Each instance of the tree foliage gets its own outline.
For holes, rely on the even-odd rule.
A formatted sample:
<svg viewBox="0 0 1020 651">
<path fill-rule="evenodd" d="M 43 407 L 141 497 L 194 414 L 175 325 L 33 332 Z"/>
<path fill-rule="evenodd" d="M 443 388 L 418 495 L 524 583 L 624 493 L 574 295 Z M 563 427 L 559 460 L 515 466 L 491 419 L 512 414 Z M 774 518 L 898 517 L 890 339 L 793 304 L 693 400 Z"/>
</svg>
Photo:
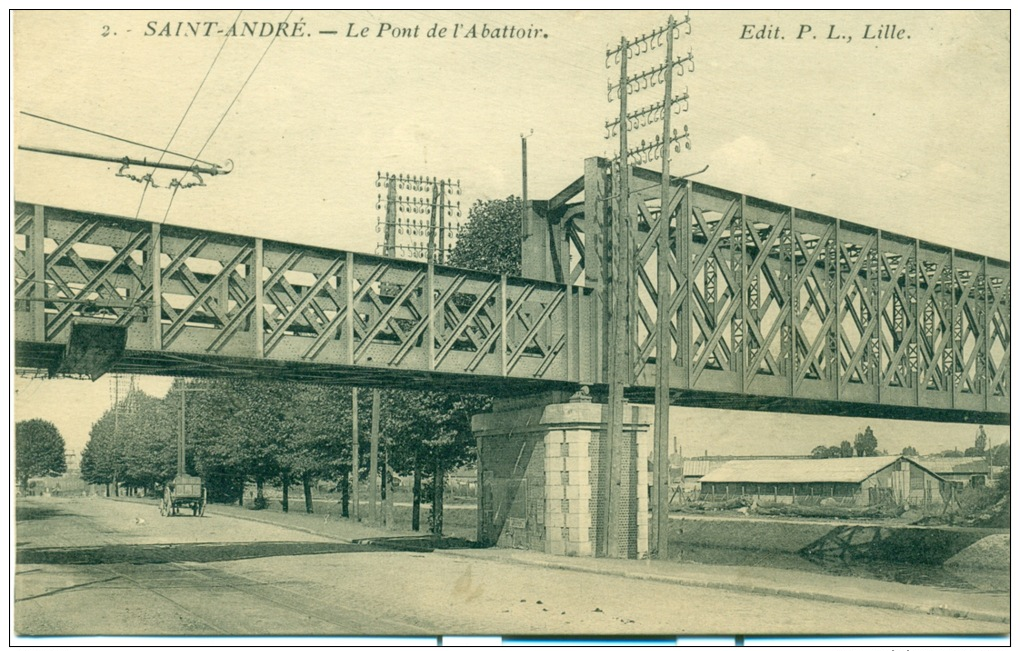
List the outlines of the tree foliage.
<svg viewBox="0 0 1020 651">
<path fill-rule="evenodd" d="M 995 466 L 1006 466 L 1010 465 L 1010 445 L 1007 441 L 993 447 L 991 451 L 991 463 Z"/>
<path fill-rule="evenodd" d="M 826 446 L 822 445 L 815 447 L 812 451 L 811 456 L 816 459 L 837 458 L 848 458 L 853 457 L 853 448 L 849 441 L 843 440 L 839 446 Z"/>
<path fill-rule="evenodd" d="M 390 442 L 390 462 L 398 472 L 415 475 L 415 487 L 425 478 L 422 492 L 413 494 L 413 511 L 417 514 L 420 499 L 431 500 L 430 520 L 432 533 L 442 534 L 442 504 L 447 473 L 474 458 L 475 441 L 470 426 L 471 416 L 489 409 L 490 399 L 480 395 L 422 391 L 387 391 L 384 395 L 382 426 Z M 511 196 L 501 200 L 477 201 L 470 209 L 467 221 L 449 258 L 450 265 L 481 271 L 519 275 L 521 271 L 521 199 Z"/>
<path fill-rule="evenodd" d="M 869 425 L 863 432 L 859 432 L 855 437 L 853 445 L 856 456 L 861 457 L 877 456 L 878 441 Z"/>
<path fill-rule="evenodd" d="M 467 221 L 449 258 L 450 265 L 476 270 L 513 275 L 521 275 L 521 199 L 514 195 L 501 200 L 477 201 L 470 209 Z"/>
<path fill-rule="evenodd" d="M 986 455 L 987 451 L 988 438 L 983 426 L 979 426 L 978 431 L 975 436 L 975 441 L 974 446 L 967 448 L 964 452 L 964 456 L 973 456 L 977 457 Z"/>
<path fill-rule="evenodd" d="M 61 473 L 66 470 L 65 443 L 56 426 L 51 422 L 41 419 L 33 419 L 15 423 L 15 472 L 22 489 L 28 489 L 28 478 Z"/>
</svg>

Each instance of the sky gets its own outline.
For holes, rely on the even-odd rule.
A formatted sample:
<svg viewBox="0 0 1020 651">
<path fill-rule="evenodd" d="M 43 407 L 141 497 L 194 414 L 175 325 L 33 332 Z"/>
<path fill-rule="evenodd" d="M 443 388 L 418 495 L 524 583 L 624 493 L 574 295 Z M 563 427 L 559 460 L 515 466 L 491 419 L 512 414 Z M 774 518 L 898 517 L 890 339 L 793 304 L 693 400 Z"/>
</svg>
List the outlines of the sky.
<svg viewBox="0 0 1020 651">
<path fill-rule="evenodd" d="M 583 174 L 583 159 L 611 153 L 603 125 L 619 106 L 607 102 L 606 49 L 662 25 L 669 12 L 466 12 L 462 11 L 316 12 L 243 11 L 240 21 L 302 24 L 301 36 L 228 38 L 215 33 L 233 22 L 239 11 L 15 12 L 13 108 L 224 165 L 231 161 L 234 171 L 172 194 L 167 173 L 156 174 L 157 190 L 114 175 L 119 165 L 14 151 L 14 196 L 19 200 L 355 251 L 374 251 L 379 242 L 376 179 L 379 171 L 461 179 L 463 212 L 475 201 L 520 194 L 520 135 L 528 135 L 529 198 L 549 198 Z M 765 11 L 691 12 L 692 33 L 677 46 L 694 54 L 695 70 L 676 80 L 692 96 L 681 119 L 690 129 L 692 148 L 672 159 L 674 174 L 710 167 L 697 179 L 712 185 L 992 257 L 1009 259 L 1009 14 L 1004 12 L 806 12 Z M 670 420 L 693 449 L 722 453 L 806 452 L 816 444 L 835 444 L 871 424 L 883 448 L 913 445 L 923 452 L 972 445 L 975 427 L 905 423 L 687 410 Z M 51 417 L 74 449 L 83 447 L 91 423 L 110 405 L 110 381 L 18 380 L 14 418 Z M 159 156 L 157 152 L 14 113 L 14 144 L 124 157 Z M 210 36 L 174 36 L 180 21 L 213 25 Z M 514 26 L 531 38 L 482 38 L 484 28 Z M 147 377 L 140 386 L 157 396 L 166 391 L 167 381 Z M 988 429 L 993 442 L 1009 436 L 1005 427 Z M 901 38 L 865 39 L 865 34 L 899 34 Z M 479 38 L 464 37 L 474 25 Z"/>
</svg>

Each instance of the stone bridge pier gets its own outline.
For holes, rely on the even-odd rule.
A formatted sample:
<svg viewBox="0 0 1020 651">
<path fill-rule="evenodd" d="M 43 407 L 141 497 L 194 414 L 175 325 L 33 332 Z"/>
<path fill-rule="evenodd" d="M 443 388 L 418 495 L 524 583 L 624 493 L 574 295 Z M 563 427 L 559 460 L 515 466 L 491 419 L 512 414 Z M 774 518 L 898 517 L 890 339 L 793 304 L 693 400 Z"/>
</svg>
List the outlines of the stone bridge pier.
<svg viewBox="0 0 1020 651">
<path fill-rule="evenodd" d="M 649 551 L 649 503 L 652 407 L 627 404 L 625 410 L 623 439 L 611 452 L 607 434 L 607 405 L 594 403 L 584 394 L 556 393 L 495 403 L 493 412 L 474 416 L 472 425 L 477 441 L 479 465 L 478 540 L 484 544 L 540 551 L 556 555 L 643 558 Z M 619 463 L 617 512 L 609 513 L 608 494 L 611 463 Z"/>
</svg>

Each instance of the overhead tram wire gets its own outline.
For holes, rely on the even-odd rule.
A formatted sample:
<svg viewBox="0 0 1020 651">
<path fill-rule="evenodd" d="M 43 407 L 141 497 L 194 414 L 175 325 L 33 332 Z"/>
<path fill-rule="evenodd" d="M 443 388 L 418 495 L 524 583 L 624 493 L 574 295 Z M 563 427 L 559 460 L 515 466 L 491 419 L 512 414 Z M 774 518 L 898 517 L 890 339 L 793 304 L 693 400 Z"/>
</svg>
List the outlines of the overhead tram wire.
<svg viewBox="0 0 1020 651">
<path fill-rule="evenodd" d="M 211 73 L 223 50 L 229 39 L 229 36 L 225 36 L 221 45 L 194 94 L 179 122 L 167 143 L 166 147 L 160 156 L 157 162 L 157 166 L 161 163 L 166 153 L 179 131 Z M 139 217 L 140 213 L 148 187 L 151 185 L 151 176 L 146 175 L 146 179 L 136 211 L 135 220 Z M 235 27 L 243 12 L 243 8 L 234 19 L 233 24 Z M 175 186 L 174 191 L 179 187 Z"/>
<path fill-rule="evenodd" d="M 196 156 L 193 158 L 193 162 L 198 160 L 232 108 L 266 56 L 274 43 L 275 43 L 280 32 L 277 32 L 272 38 L 263 53 L 258 60 L 234 97 L 210 133 L 208 137 Z M 169 201 L 161 224 L 165 224 L 167 219 L 179 186 L 174 188 Z M 282 22 L 287 22 L 294 11 L 290 10 Z"/>
</svg>

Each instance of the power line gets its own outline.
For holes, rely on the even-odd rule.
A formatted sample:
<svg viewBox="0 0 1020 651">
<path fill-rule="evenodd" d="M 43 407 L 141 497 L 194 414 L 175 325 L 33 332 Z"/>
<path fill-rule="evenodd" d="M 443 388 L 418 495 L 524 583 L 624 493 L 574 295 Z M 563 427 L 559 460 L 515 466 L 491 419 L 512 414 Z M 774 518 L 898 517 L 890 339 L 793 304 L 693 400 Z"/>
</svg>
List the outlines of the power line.
<svg viewBox="0 0 1020 651">
<path fill-rule="evenodd" d="M 210 134 L 196 156 L 191 160 L 197 161 L 215 134 L 229 112 L 255 73 L 270 49 L 277 39 L 279 31 L 273 37 L 232 100 L 212 130 Z M 161 223 L 165 223 L 177 192 L 179 186 L 174 188 L 163 219 Z M 290 10 L 282 22 L 287 22 L 294 11 Z"/>
<path fill-rule="evenodd" d="M 169 148 L 194 104 L 199 94 L 210 75 L 212 70 L 225 47 L 230 37 L 226 35 L 221 45 L 210 65 L 205 75 L 201 81 L 184 113 L 166 145 L 166 149 Z M 136 212 L 135 218 L 138 218 L 148 188 L 151 184 L 151 176 L 147 176 Z M 241 9 L 232 24 L 236 25 L 243 12 Z M 166 152 L 165 150 L 160 155 L 157 165 L 162 162 Z M 175 192 L 178 186 L 174 186 Z"/>
<path fill-rule="evenodd" d="M 79 126 L 24 111 L 20 111 L 20 113 L 27 116 L 96 135 L 108 138 L 114 140 L 187 159 L 191 159 L 193 163 L 197 162 L 205 165 L 214 166 L 214 164 L 189 155 L 171 151 L 167 149 L 149 145 Z"/>
</svg>

